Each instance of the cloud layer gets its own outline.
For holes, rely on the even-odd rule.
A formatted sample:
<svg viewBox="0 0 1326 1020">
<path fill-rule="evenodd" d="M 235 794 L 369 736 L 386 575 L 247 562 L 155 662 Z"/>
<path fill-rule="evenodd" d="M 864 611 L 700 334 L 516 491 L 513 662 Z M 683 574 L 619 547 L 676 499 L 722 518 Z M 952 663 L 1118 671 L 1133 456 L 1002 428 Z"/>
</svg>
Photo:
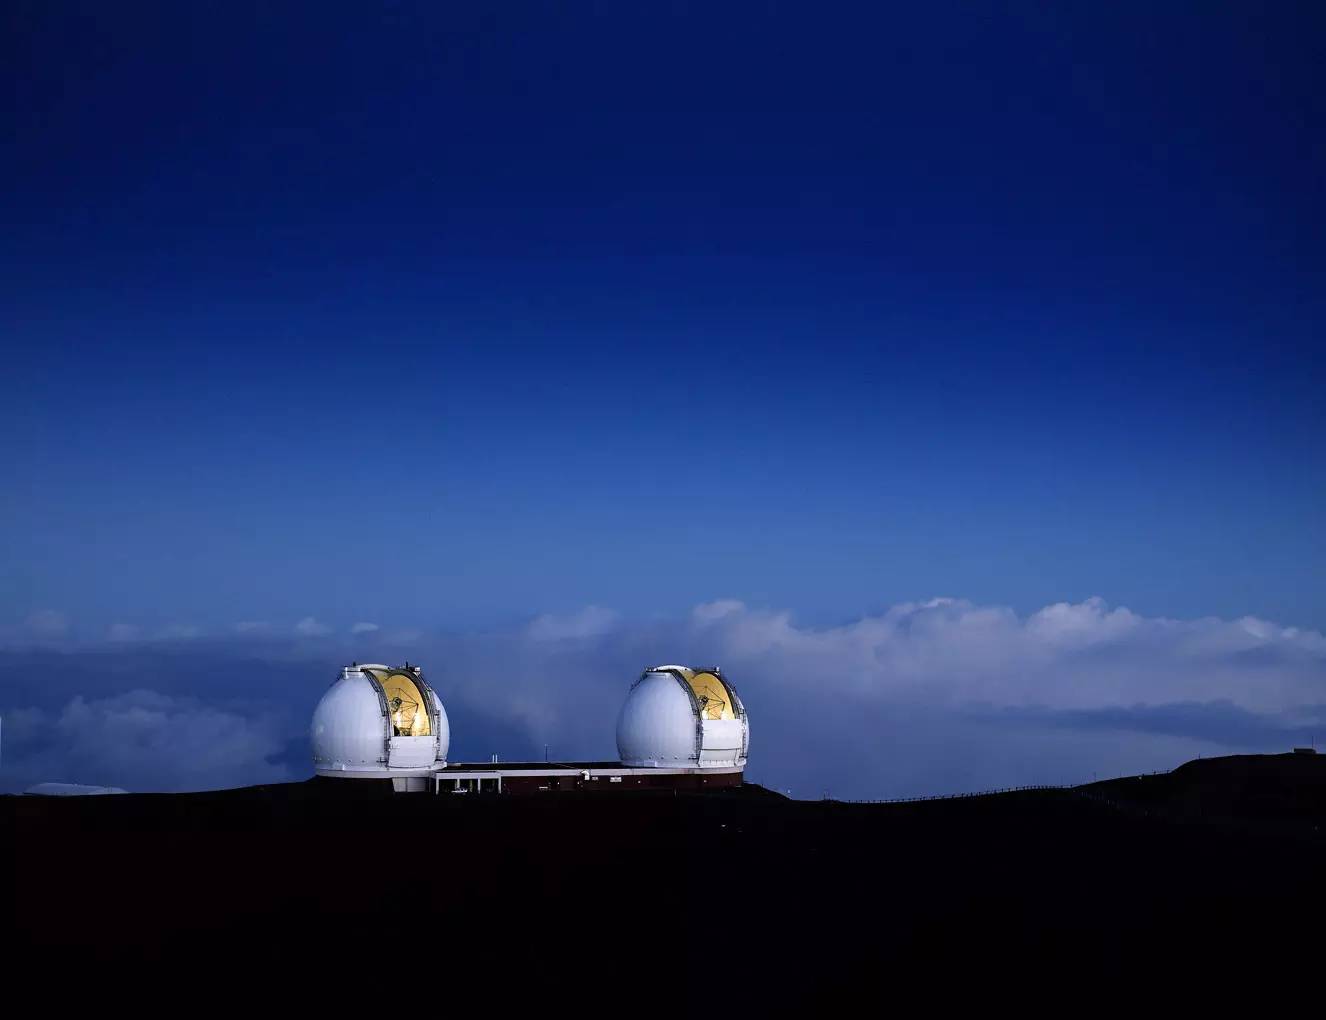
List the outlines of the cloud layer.
<svg viewBox="0 0 1326 1020">
<path fill-rule="evenodd" d="M 278 759 L 285 746 L 278 720 L 270 714 L 227 711 L 188 697 L 175 697 L 139 688 L 106 698 L 73 697 L 56 713 L 33 707 L 5 714 L 5 751 L 27 781 L 104 781 L 133 790 L 195 790 L 288 780 L 294 773 Z"/>
<path fill-rule="evenodd" d="M 100 647 L 57 647 L 69 626 L 56 614 L 8 632 L 15 654 L 49 677 L 52 659 L 64 666 L 36 699 L 14 677 L 0 684 L 0 705 L 5 706 L 5 788 L 45 779 L 105 783 L 137 789 L 203 788 L 307 775 L 306 725 L 313 706 L 343 660 L 408 658 L 423 662 L 453 717 L 453 759 L 541 756 L 545 742 L 556 758 L 613 757 L 615 713 L 631 679 L 648 663 L 675 660 L 722 665 L 738 685 L 753 716 L 751 777 L 802 796 L 896 797 L 1037 782 L 1079 782 L 1103 775 L 1168 767 L 1200 754 L 1279 750 L 1326 736 L 1326 638 L 1254 618 L 1181 620 L 1142 617 L 1098 600 L 1050 605 L 1024 618 L 1003 607 L 938 599 L 901 605 L 837 628 L 801 627 L 791 615 L 724 600 L 701 604 L 683 618 L 635 622 L 595 606 L 570 615 L 538 617 L 519 629 L 455 635 L 407 633 L 362 625 L 335 628 L 306 617 L 292 627 L 248 627 L 223 639 L 183 631 L 142 641 L 133 629 L 118 629 Z"/>
</svg>

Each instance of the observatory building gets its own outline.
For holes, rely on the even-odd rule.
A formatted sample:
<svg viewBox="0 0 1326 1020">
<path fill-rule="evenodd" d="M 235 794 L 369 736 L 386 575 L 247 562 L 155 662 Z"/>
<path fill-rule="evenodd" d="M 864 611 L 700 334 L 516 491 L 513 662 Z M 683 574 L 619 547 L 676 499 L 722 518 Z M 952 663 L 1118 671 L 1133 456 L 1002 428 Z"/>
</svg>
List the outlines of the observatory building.
<svg viewBox="0 0 1326 1020">
<path fill-rule="evenodd" d="M 441 701 L 424 680 L 419 666 L 398 667 L 373 664 L 347 666 L 317 706 L 312 727 L 314 766 L 318 776 L 392 781 L 394 790 L 460 793 L 531 793 L 562 790 L 613 791 L 636 788 L 696 789 L 742 785 L 749 744 L 749 720 L 739 695 L 717 667 L 699 669 L 673 664 L 648 667 L 630 689 L 617 720 L 618 762 L 496 762 L 448 764 L 449 726 Z"/>
<path fill-rule="evenodd" d="M 403 667 L 354 663 L 343 669 L 314 711 L 311 732 L 314 770 L 319 777 L 390 779 L 398 791 L 429 789 L 432 774 L 445 767 L 450 738 L 449 723 L 441 701 L 423 677 L 421 668 L 407 663 Z"/>
<path fill-rule="evenodd" d="M 669 767 L 716 769 L 745 767 L 749 730 L 745 709 L 738 695 L 716 667 L 698 670 L 678 665 L 662 665 L 648 668 L 632 687 L 620 713 L 617 726 L 618 751 L 623 765 L 652 768 Z"/>
</svg>

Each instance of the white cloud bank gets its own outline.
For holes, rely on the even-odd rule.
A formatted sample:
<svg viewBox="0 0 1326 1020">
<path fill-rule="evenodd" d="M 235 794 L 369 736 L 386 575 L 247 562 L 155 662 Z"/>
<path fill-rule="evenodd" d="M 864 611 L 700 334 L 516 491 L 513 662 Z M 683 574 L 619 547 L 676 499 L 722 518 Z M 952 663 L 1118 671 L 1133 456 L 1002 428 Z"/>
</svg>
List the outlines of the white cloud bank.
<svg viewBox="0 0 1326 1020">
<path fill-rule="evenodd" d="M 169 676 L 203 718 L 202 740 L 226 749 L 206 772 L 181 765 L 198 784 L 260 780 L 272 745 L 303 739 L 308 714 L 337 663 L 359 657 L 367 635 L 383 652 L 422 662 L 453 716 L 453 748 L 476 759 L 542 752 L 544 742 L 561 758 L 612 757 L 615 714 L 632 679 L 650 662 L 679 661 L 721 665 L 741 691 L 753 718 L 752 777 L 803 795 L 898 796 L 1041 782 L 1078 782 L 1102 775 L 1169 767 L 1200 754 L 1286 750 L 1295 743 L 1326 742 L 1326 637 L 1254 618 L 1177 620 L 1145 617 L 1096 599 L 1051 605 L 1029 615 L 955 598 L 903 604 L 838 627 L 803 627 L 787 612 L 756 609 L 734 600 L 710 601 L 675 619 L 632 620 L 597 605 L 570 614 L 541 616 L 513 630 L 464 634 L 412 634 L 356 628 L 336 634 L 312 617 L 299 621 L 294 649 L 275 631 L 254 630 L 189 653 L 187 670 L 167 663 L 164 646 L 123 640 L 89 668 L 104 671 L 99 698 L 115 692 L 114 663 L 138 656 L 135 675 Z M 81 746 L 80 719 L 104 733 L 126 726 L 127 707 L 82 696 L 90 687 L 74 686 L 45 708 L 70 720 L 47 731 L 72 753 Z M 251 681 L 253 698 L 271 695 L 254 662 L 305 663 L 309 681 L 287 696 L 279 725 L 255 708 L 208 707 Z M 42 775 L 142 788 L 112 772 L 74 770 Z M 0 680 L 0 706 L 26 710 L 34 695 L 15 678 L 7 690 Z M 163 734 L 154 740 L 164 762 L 174 745 Z"/>
<path fill-rule="evenodd" d="M 601 636 L 613 629 L 619 619 L 618 614 L 611 610 L 591 605 L 578 612 L 567 615 L 546 614 L 533 619 L 526 630 L 530 639 L 541 642 L 546 641 L 579 640 Z"/>
<path fill-rule="evenodd" d="M 193 790 L 281 781 L 292 777 L 288 768 L 271 760 L 281 754 L 285 745 L 274 718 L 218 708 L 192 698 L 173 697 L 149 690 L 135 689 L 112 697 L 88 699 L 77 695 L 57 712 L 31 708 L 9 713 L 5 720 L 6 752 L 17 758 L 17 788 L 43 781 L 66 781 L 116 785 L 135 791 L 164 790 Z"/>
<path fill-rule="evenodd" d="M 1211 618 L 1185 621 L 1142 617 L 1094 598 L 1078 604 L 1057 603 L 1022 618 L 1010 610 L 950 598 L 898 605 L 881 614 L 833 629 L 798 628 L 788 613 L 757 611 L 731 601 L 699 605 L 692 613 L 690 640 L 729 661 L 736 661 L 776 683 L 812 682 L 837 693 L 873 699 L 912 700 L 949 707 L 967 704 L 1077 709 L 1223 700 L 1257 712 L 1293 711 L 1301 706 L 1326 704 L 1326 639 L 1320 634 L 1251 618 L 1229 621 Z"/>
</svg>

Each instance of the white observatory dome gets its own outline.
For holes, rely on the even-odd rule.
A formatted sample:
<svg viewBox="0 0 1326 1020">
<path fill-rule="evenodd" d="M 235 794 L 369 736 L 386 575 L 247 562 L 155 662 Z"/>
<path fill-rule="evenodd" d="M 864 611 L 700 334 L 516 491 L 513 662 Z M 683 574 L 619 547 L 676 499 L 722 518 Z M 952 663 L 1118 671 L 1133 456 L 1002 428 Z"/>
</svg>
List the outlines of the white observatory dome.
<svg viewBox="0 0 1326 1020">
<path fill-rule="evenodd" d="M 379 664 L 354 664 L 345 668 L 314 710 L 311 731 L 314 770 L 320 776 L 369 778 L 424 776 L 445 767 L 449 743 L 449 722 L 441 701 L 424 679 L 420 667 L 407 664 L 398 668 Z"/>
<path fill-rule="evenodd" d="M 618 717 L 617 742 L 621 763 L 632 767 L 721 768 L 745 767 L 749 740 L 748 717 L 738 694 L 717 668 L 695 669 L 673 664 L 648 668 L 633 685 Z"/>
</svg>

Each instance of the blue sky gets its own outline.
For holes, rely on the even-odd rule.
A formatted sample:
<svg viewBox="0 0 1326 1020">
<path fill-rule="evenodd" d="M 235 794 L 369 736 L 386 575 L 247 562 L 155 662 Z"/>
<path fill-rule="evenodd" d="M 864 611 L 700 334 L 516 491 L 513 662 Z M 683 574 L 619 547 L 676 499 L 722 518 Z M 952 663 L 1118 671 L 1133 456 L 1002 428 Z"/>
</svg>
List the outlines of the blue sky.
<svg viewBox="0 0 1326 1020">
<path fill-rule="evenodd" d="M 12 102 L 0 116 L 0 336 L 4 336 L 0 632 L 87 642 L 116 635 L 232 635 L 241 621 L 289 631 L 303 619 L 342 633 L 357 621 L 428 633 L 490 633 L 598 605 L 633 620 L 684 619 L 697 605 L 724 598 L 826 629 L 942 595 L 1030 614 L 1097 596 L 1149 618 L 1253 617 L 1296 629 L 1326 627 L 1322 324 L 1326 320 L 1322 14 L 1313 4 L 1218 10 L 1196 5 L 803 5 L 488 7 L 196 4 L 77 5 L 7 4 L 0 62 Z"/>
</svg>

